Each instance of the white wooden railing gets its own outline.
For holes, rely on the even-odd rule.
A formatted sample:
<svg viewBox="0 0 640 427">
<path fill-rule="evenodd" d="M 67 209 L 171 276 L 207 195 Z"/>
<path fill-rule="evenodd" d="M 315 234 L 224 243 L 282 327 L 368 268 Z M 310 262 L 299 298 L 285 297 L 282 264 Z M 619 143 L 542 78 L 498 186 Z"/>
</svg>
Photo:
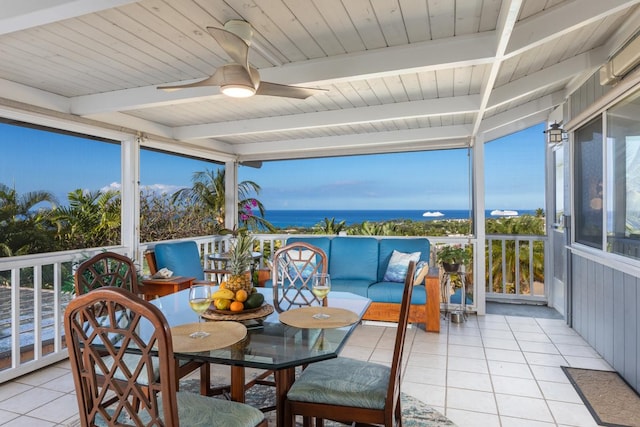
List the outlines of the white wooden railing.
<svg viewBox="0 0 640 427">
<path fill-rule="evenodd" d="M 71 280 L 73 266 L 101 251 L 108 250 L 133 257 L 144 275 L 146 271 L 143 252 L 160 242 L 148 242 L 140 245 L 138 253 L 134 256 L 124 247 L 97 248 L 5 258 L 0 258 L 0 272 L 9 278 L 0 289 L 4 293 L 0 302 L 0 364 L 0 384 L 22 375 L 65 359 L 67 355 L 64 341 L 63 324 L 64 308 L 73 295 L 63 292 L 63 282 Z M 500 256 L 502 268 L 502 286 L 498 288 L 486 287 L 487 298 L 526 299 L 542 300 L 540 292 L 526 293 L 522 284 L 520 269 L 515 272 L 515 283 L 512 287 L 507 281 L 508 257 Z M 492 259 L 494 252 L 492 244 L 500 244 L 504 254 L 510 240 L 521 246 L 529 245 L 528 271 L 532 271 L 534 242 L 546 243 L 546 236 L 511 236 L 489 236 L 486 241 L 487 247 L 487 259 Z M 257 248 L 263 255 L 258 268 L 266 268 L 267 258 L 289 238 L 295 236 L 290 234 L 256 234 Z M 210 253 L 227 251 L 230 236 L 203 236 L 181 240 L 193 240 L 197 242 L 203 259 Z M 475 240 L 464 237 L 428 237 L 432 245 L 431 264 L 435 266 L 438 246 L 442 244 L 453 244 L 472 245 L 477 248 Z M 488 283 L 493 283 L 495 278 L 494 269 L 487 267 Z M 473 302 L 477 293 L 477 283 L 485 283 L 473 276 Z M 528 289 L 536 289 L 539 284 L 531 281 Z M 28 277 L 28 283 L 20 286 L 23 277 Z M 43 272 L 52 278 L 45 283 Z M 524 261 L 521 248 L 520 263 Z M 469 309 L 474 310 L 474 304 Z"/>
</svg>

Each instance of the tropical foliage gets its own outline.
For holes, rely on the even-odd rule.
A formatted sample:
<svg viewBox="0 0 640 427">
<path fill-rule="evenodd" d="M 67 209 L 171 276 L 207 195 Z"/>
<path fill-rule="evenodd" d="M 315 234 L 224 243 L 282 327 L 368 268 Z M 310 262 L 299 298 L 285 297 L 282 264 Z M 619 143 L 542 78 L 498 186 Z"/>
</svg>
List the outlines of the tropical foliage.
<svg viewBox="0 0 640 427">
<path fill-rule="evenodd" d="M 192 187 L 179 190 L 172 196 L 172 202 L 178 202 L 187 203 L 199 206 L 206 210 L 211 218 L 222 228 L 225 223 L 225 169 L 208 170 L 195 172 L 192 179 Z M 238 184 L 238 216 L 237 223 L 250 230 L 257 231 L 261 230 L 273 231 L 274 227 L 264 218 L 265 210 L 263 205 L 253 194 L 258 195 L 261 189 L 259 185 L 252 181 L 243 181 Z M 258 215 L 254 214 L 254 209 L 258 209 Z"/>
</svg>

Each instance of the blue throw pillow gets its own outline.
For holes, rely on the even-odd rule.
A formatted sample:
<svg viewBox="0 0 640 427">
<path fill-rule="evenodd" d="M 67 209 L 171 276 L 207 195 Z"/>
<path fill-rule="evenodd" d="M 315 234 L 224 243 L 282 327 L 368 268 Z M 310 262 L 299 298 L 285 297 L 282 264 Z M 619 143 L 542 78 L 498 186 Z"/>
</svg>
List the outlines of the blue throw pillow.
<svg viewBox="0 0 640 427">
<path fill-rule="evenodd" d="M 418 262 L 422 252 L 405 253 L 394 250 L 389 261 L 383 280 L 389 282 L 404 282 L 407 272 L 408 266 L 410 261 Z"/>
</svg>

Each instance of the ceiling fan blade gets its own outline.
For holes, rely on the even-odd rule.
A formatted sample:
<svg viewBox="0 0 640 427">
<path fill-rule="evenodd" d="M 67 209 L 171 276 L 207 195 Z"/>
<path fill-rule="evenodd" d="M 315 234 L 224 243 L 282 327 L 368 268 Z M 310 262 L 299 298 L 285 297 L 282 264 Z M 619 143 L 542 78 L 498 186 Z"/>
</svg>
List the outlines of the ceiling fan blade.
<svg viewBox="0 0 640 427">
<path fill-rule="evenodd" d="M 249 46 L 242 38 L 222 28 L 211 27 L 207 27 L 207 30 L 229 56 L 233 61 L 243 66 L 249 72 L 249 65 L 248 56 Z"/>
<path fill-rule="evenodd" d="M 301 99 L 305 99 L 316 94 L 325 92 L 328 90 L 322 89 L 310 88 L 285 85 L 261 81 L 255 95 L 266 95 Z"/>
<path fill-rule="evenodd" d="M 168 91 L 173 91 L 181 89 L 196 87 L 213 86 L 220 86 L 221 82 L 221 72 L 218 68 L 215 73 L 211 76 L 202 80 L 188 84 L 178 85 L 162 86 L 158 86 L 157 89 Z"/>
</svg>

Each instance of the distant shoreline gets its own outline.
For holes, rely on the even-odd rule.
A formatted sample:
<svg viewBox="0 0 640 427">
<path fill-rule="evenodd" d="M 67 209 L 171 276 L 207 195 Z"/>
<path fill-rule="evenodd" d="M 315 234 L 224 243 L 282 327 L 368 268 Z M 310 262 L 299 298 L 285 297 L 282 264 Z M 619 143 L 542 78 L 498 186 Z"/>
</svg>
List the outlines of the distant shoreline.
<svg viewBox="0 0 640 427">
<path fill-rule="evenodd" d="M 420 221 L 469 220 L 469 210 L 426 209 L 422 210 L 318 210 L 311 209 L 303 210 L 271 210 L 267 209 L 265 213 L 265 219 L 278 228 L 300 227 L 311 228 L 327 219 L 333 220 L 337 223 L 344 221 L 347 226 L 367 222 L 406 221 Z M 521 210 L 493 209 L 487 209 L 484 214 L 488 218 L 499 218 L 499 216 L 492 216 L 491 212 L 499 210 L 511 214 L 507 216 L 513 217 L 513 211 L 517 212 L 518 216 L 527 215 L 535 215 L 536 209 Z M 443 214 L 436 216 L 422 216 L 426 212 L 437 212 Z"/>
</svg>

